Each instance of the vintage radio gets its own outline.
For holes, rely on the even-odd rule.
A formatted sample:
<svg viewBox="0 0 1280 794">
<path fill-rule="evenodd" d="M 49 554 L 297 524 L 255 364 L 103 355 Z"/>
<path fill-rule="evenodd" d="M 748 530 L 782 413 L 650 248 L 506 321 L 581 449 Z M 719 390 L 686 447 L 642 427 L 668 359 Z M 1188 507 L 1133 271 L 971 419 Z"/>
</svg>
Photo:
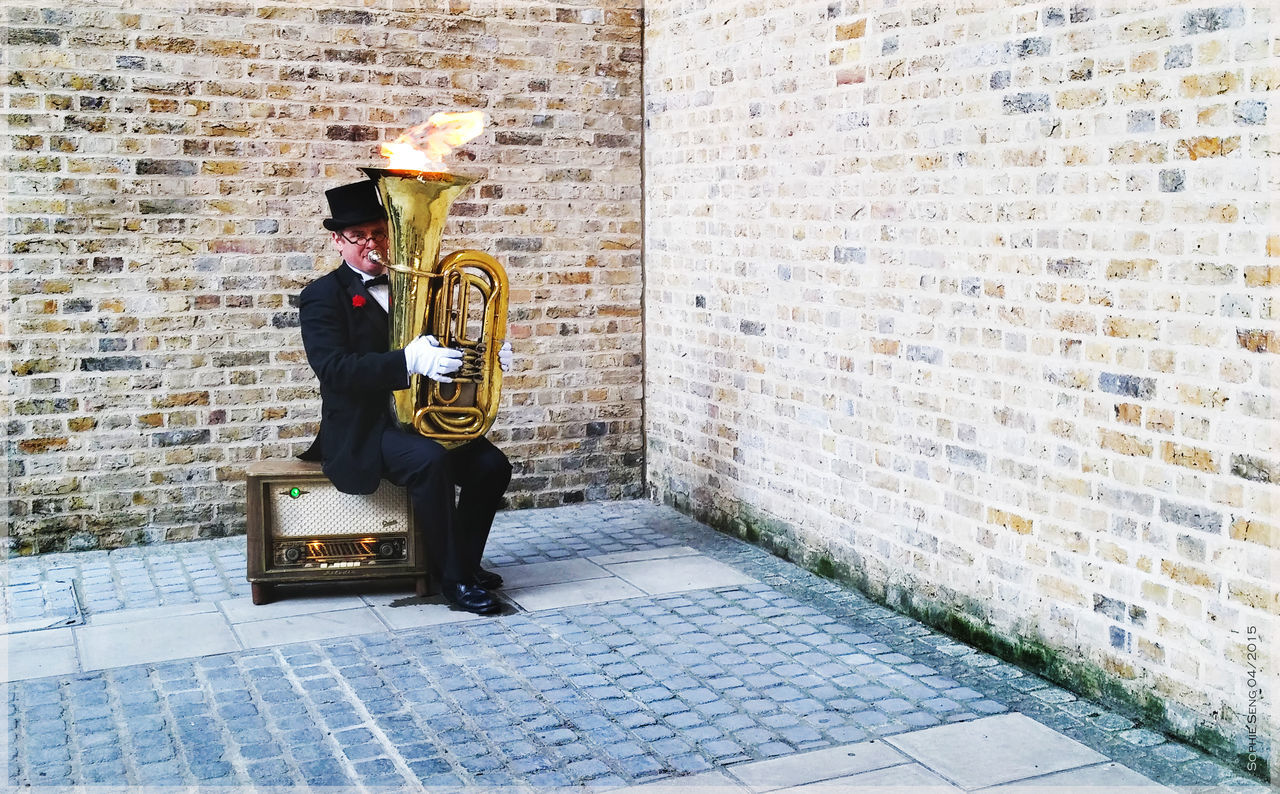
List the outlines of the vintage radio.
<svg viewBox="0 0 1280 794">
<path fill-rule="evenodd" d="M 319 464 L 292 460 L 270 460 L 251 464 L 247 470 L 246 506 L 247 518 L 247 576 L 254 605 L 272 601 L 274 584 L 317 582 L 379 578 L 414 578 L 416 595 L 425 596 L 431 591 L 424 551 L 413 530 L 412 505 L 405 490 L 385 481 L 373 495 L 342 494 L 324 475 Z"/>
</svg>

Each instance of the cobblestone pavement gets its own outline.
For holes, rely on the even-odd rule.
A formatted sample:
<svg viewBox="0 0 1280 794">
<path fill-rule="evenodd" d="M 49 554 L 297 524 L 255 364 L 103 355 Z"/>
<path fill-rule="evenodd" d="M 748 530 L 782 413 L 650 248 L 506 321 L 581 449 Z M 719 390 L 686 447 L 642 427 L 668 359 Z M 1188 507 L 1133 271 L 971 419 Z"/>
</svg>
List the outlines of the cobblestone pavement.
<svg viewBox="0 0 1280 794">
<path fill-rule="evenodd" d="M 489 618 L 18 681 L 7 684 L 7 766 L 10 785 L 49 784 L 276 786 L 543 788 L 582 786 L 604 789 L 742 769 L 760 762 L 1016 711 L 1163 785 L 1269 790 L 1200 753 L 1001 661 L 969 648 L 755 548 L 649 502 L 622 502 L 503 513 L 495 526 L 487 563 L 497 568 L 684 545 L 734 568 L 756 583 L 508 614 Z M 63 620 L 72 610 L 54 582 L 73 582 L 84 614 L 246 597 L 243 537 L 150 548 L 54 555 L 9 561 L 5 611 L 11 621 Z"/>
<path fill-rule="evenodd" d="M 55 621 L 76 617 L 78 605 L 86 615 L 122 610 L 207 602 L 248 595 L 244 536 L 214 540 L 102 551 L 49 554 L 8 560 L 3 603 L 6 622 Z M 626 502 L 587 506 L 506 512 L 497 516 L 486 556 L 486 566 L 503 566 L 578 558 L 586 555 L 660 548 L 680 543 L 666 532 L 666 523 L 649 514 L 647 502 Z M 71 595 L 72 582 L 79 599 Z"/>
</svg>

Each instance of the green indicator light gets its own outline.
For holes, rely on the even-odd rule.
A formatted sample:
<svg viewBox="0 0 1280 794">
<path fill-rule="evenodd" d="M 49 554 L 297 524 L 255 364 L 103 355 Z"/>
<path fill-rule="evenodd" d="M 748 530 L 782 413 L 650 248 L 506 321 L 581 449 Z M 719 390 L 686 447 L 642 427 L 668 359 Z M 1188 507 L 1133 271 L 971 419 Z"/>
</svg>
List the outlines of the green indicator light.
<svg viewBox="0 0 1280 794">
<path fill-rule="evenodd" d="M 298 498 L 302 492 L 300 488 L 296 487 L 292 487 L 288 493 L 291 498 Z"/>
</svg>

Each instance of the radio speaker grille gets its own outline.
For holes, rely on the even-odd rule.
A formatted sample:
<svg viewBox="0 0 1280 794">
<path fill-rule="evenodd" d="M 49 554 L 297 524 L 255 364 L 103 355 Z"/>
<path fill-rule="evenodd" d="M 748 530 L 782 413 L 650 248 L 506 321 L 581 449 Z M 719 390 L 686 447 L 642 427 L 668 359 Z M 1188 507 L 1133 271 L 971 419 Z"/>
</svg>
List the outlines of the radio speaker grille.
<svg viewBox="0 0 1280 794">
<path fill-rule="evenodd" d="M 286 479 L 272 483 L 269 494 L 270 508 L 275 519 L 273 533 L 276 538 L 313 538 L 348 535 L 370 536 L 388 532 L 407 532 L 406 520 L 408 515 L 407 494 L 404 489 L 384 481 L 375 493 L 367 495 L 354 495 L 342 493 L 327 483 L 301 482 L 293 483 Z"/>
</svg>

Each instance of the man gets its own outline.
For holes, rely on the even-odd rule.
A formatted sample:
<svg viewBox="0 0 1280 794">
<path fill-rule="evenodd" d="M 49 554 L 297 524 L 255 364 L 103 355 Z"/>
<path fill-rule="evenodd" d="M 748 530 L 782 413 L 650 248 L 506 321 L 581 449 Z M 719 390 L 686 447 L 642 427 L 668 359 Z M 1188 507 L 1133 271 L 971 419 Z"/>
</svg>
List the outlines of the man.
<svg viewBox="0 0 1280 794">
<path fill-rule="evenodd" d="M 448 450 L 436 441 L 400 429 L 391 411 L 391 391 L 407 387 L 412 373 L 448 383 L 461 364 L 462 351 L 442 347 L 432 336 L 418 337 L 401 350 L 388 350 L 388 287 L 385 273 L 387 221 L 373 182 L 365 180 L 326 191 L 332 217 L 322 221 L 344 262 L 302 290 L 300 306 L 301 329 L 307 358 L 320 383 L 322 410 L 319 436 L 302 458 L 322 461 L 325 474 L 342 492 L 358 494 L 374 493 L 383 477 L 409 490 L 419 533 L 431 564 L 438 566 L 444 597 L 457 608 L 479 614 L 491 614 L 502 607 L 489 591 L 501 587 L 501 577 L 479 567 L 493 518 L 511 477 L 512 467 L 504 454 L 483 437 Z M 504 370 L 510 368 L 510 347 L 505 345 L 500 358 Z M 455 485 L 461 489 L 455 504 Z"/>
</svg>

